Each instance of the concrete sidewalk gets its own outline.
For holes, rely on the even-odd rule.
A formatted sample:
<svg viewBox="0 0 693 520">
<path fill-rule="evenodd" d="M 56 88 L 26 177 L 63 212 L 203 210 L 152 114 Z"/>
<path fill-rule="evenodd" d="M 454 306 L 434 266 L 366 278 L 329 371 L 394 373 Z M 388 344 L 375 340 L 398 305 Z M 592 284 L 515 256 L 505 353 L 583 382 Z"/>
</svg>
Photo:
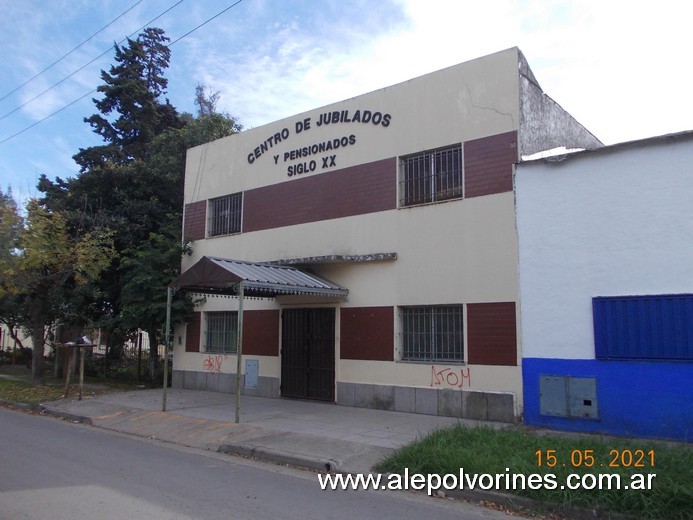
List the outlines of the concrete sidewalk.
<svg viewBox="0 0 693 520">
<path fill-rule="evenodd" d="M 273 399 L 242 395 L 240 423 L 235 423 L 235 395 L 170 388 L 167 393 L 167 412 L 161 412 L 162 394 L 161 389 L 131 391 L 87 398 L 81 401 L 70 398 L 42 405 L 43 412 L 87 423 L 106 429 L 193 447 L 319 470 L 355 473 L 368 473 L 376 463 L 404 445 L 437 429 L 460 424 L 472 425 L 482 424 L 503 427 L 502 423 L 485 423 L 454 418 L 347 407 L 333 404 L 286 399 Z"/>
</svg>

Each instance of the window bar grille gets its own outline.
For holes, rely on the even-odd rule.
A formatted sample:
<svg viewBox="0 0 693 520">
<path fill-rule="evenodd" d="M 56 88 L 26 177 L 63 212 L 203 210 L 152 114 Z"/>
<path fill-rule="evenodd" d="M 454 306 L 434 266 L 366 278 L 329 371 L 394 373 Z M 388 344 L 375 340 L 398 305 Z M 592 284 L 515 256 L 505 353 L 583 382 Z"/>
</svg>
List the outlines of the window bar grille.
<svg viewBox="0 0 693 520">
<path fill-rule="evenodd" d="M 232 353 L 236 351 L 237 332 L 237 313 L 233 312 L 207 313 L 207 333 L 206 350 L 210 352 L 228 352 Z"/>
<path fill-rule="evenodd" d="M 414 156 L 403 158 L 401 164 L 402 172 L 401 183 L 401 205 L 406 206 L 456 198 L 463 197 L 463 174 L 461 145 L 453 147 L 424 153 Z"/>
<path fill-rule="evenodd" d="M 209 221 L 210 236 L 215 236 L 239 232 L 241 227 L 242 193 L 238 193 L 230 196 L 214 199 L 210 201 L 210 223 Z"/>
<path fill-rule="evenodd" d="M 407 307 L 401 309 L 402 323 L 402 336 L 403 358 L 409 360 L 432 361 L 464 361 L 463 306 Z"/>
</svg>

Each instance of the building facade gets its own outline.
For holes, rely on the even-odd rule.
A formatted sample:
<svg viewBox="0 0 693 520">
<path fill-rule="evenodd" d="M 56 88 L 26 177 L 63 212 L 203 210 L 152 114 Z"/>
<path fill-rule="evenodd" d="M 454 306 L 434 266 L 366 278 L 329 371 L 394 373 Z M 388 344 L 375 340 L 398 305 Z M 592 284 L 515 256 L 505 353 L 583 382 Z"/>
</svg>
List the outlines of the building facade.
<svg viewBox="0 0 693 520">
<path fill-rule="evenodd" d="M 317 399 L 345 405 L 513 422 L 522 412 L 522 383 L 513 180 L 513 166 L 520 156 L 559 146 L 593 148 L 602 144 L 542 91 L 518 48 L 514 48 L 234 135 L 188 151 L 185 186 L 184 236 L 192 241 L 193 256 L 184 259 L 183 271 L 211 272 L 221 267 L 262 270 L 261 266 L 287 266 L 344 290 L 344 294 L 288 293 L 246 301 L 243 313 L 243 391 L 250 394 Z M 208 294 L 195 310 L 195 319 L 174 331 L 174 386 L 230 392 L 235 388 L 238 299 Z"/>
<path fill-rule="evenodd" d="M 689 441 L 693 440 L 693 206 L 689 200 L 693 189 L 693 131 L 616 145 L 555 159 L 520 163 L 516 170 L 517 227 L 519 238 L 520 283 L 525 422 L 537 426 L 642 437 L 658 437 Z"/>
</svg>

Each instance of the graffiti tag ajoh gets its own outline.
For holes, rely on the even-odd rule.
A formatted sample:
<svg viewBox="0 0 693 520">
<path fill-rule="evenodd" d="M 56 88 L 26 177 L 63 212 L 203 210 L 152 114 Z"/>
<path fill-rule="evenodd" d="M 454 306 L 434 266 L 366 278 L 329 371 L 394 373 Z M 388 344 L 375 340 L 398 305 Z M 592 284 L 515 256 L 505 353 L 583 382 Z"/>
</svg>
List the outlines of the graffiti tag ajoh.
<svg viewBox="0 0 693 520">
<path fill-rule="evenodd" d="M 442 368 L 431 365 L 431 380 L 430 387 L 436 387 L 441 386 L 455 388 L 471 387 L 471 371 L 469 367 L 454 367 L 456 368 L 446 367 Z"/>
</svg>

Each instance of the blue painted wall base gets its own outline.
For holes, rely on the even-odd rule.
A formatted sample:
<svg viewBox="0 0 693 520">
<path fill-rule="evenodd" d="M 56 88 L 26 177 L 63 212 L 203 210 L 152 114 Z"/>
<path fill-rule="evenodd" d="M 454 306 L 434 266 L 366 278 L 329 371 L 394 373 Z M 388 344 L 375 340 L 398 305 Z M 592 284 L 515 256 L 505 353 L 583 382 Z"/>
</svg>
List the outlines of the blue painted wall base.
<svg viewBox="0 0 693 520">
<path fill-rule="evenodd" d="M 561 359 L 524 358 L 523 365 L 524 405 L 524 421 L 530 425 L 568 431 L 597 432 L 626 436 L 671 439 L 693 443 L 693 363 L 579 360 Z M 589 419 L 546 416 L 540 414 L 539 389 L 540 376 L 594 377 L 597 381 L 599 419 Z"/>
</svg>

